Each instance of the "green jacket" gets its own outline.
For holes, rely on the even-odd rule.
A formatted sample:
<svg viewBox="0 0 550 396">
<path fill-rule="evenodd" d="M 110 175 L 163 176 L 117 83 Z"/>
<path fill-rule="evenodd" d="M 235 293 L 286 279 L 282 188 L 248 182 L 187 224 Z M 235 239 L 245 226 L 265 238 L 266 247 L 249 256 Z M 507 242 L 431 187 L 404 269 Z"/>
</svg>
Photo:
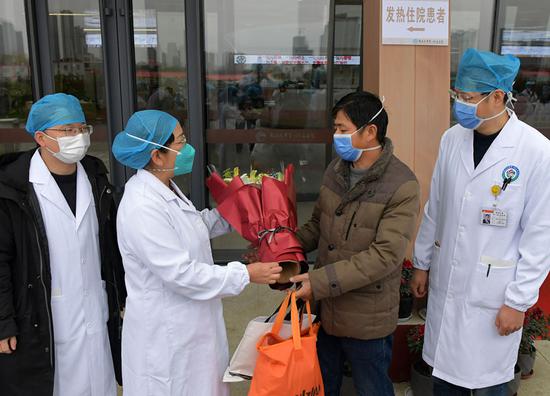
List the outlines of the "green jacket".
<svg viewBox="0 0 550 396">
<path fill-rule="evenodd" d="M 310 276 L 314 300 L 320 301 L 320 312 L 323 329 L 330 335 L 363 339 L 374 339 L 384 337 L 392 333 L 397 327 L 401 265 L 416 228 L 420 197 L 418 181 L 412 171 L 393 155 L 393 144 L 386 138 L 382 154 L 365 175 L 353 188 L 349 189 L 350 163 L 336 158 L 328 167 L 324 175 L 319 197 L 310 220 L 298 230 L 297 235 L 306 253 L 318 249 L 318 258 Z"/>
</svg>

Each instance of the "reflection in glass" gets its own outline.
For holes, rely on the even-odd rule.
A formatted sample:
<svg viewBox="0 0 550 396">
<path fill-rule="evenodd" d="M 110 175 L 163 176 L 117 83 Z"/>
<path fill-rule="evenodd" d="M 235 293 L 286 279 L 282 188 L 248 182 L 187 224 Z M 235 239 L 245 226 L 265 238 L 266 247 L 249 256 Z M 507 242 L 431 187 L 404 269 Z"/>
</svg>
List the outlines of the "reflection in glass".
<svg viewBox="0 0 550 396">
<path fill-rule="evenodd" d="M 244 172 L 248 172 L 251 167 L 260 171 L 275 171 L 289 163 L 294 163 L 300 224 L 309 217 L 318 193 L 327 160 L 326 144 L 330 144 L 332 133 L 328 124 L 327 93 L 327 59 L 328 55 L 330 0 L 283 0 L 275 2 L 260 2 L 253 0 L 204 0 L 205 23 L 208 161 L 221 170 L 238 166 Z M 335 14 L 334 95 L 336 99 L 360 87 L 361 65 L 361 24 L 362 4 L 360 0 L 337 0 Z M 245 247 L 238 237 L 229 236 L 220 241 L 214 241 L 214 247 L 221 249 Z"/>
<path fill-rule="evenodd" d="M 451 11 L 452 15 L 451 22 L 451 86 L 454 86 L 458 64 L 465 50 L 472 47 L 482 50 L 491 50 L 492 39 L 493 35 L 493 27 L 495 0 L 462 0 L 462 1 L 451 1 Z"/>
<path fill-rule="evenodd" d="M 109 167 L 109 150 L 107 130 L 105 88 L 101 34 L 102 29 L 97 0 L 48 0 L 50 47 L 55 88 L 55 92 L 61 92 L 73 95 L 79 99 L 85 114 L 87 123 L 94 125 L 94 132 L 89 153 L 102 159 L 105 164 Z"/>
<path fill-rule="evenodd" d="M 325 148 L 323 143 L 328 140 L 326 97 L 327 82 L 326 65 L 328 34 L 329 0 L 284 0 L 276 2 L 260 2 L 252 0 L 204 0 L 206 44 L 207 140 L 209 144 L 208 161 L 221 169 L 238 166 L 247 172 L 252 165 L 262 171 L 279 170 L 282 162 L 296 164 L 298 199 L 308 196 L 310 200 L 315 198 L 325 164 Z"/>
<path fill-rule="evenodd" d="M 300 223 L 309 217 L 318 192 L 326 163 L 326 143 L 330 143 L 331 133 L 327 124 L 327 64 L 330 0 L 281 0 L 272 2 L 252 0 L 204 0 L 206 61 L 207 131 L 206 139 L 208 144 L 207 161 L 221 170 L 238 166 L 245 173 L 252 168 L 267 172 L 280 170 L 282 166 L 293 163 L 296 170 L 295 176 Z M 243 249 L 247 246 L 239 236 L 233 234 L 213 241 L 214 249 Z M 355 60 L 342 58 L 343 63 Z M 220 257 L 228 256 L 217 250 Z"/>
<path fill-rule="evenodd" d="M 24 2 L 15 0 L 0 1 L 0 154 L 33 148 L 34 144 L 24 129 L 27 117 L 32 101 L 31 79 L 30 72 L 28 46 L 24 6 Z"/>
<path fill-rule="evenodd" d="M 184 1 L 160 1 L 134 0 L 133 5 L 134 44 L 137 96 L 137 110 L 151 109 L 162 110 L 177 118 L 185 131 L 187 127 L 187 77 L 186 62 Z M 176 181 L 184 193 L 189 193 L 190 175 L 176 177 Z"/>
<path fill-rule="evenodd" d="M 333 76 L 334 92 L 332 102 L 334 104 L 340 99 L 347 94 L 358 90 L 361 86 L 361 48 L 362 26 L 362 2 L 359 0 L 337 0 L 335 6 L 335 17 L 334 50 L 335 56 Z"/>
<path fill-rule="evenodd" d="M 495 41 L 495 50 L 503 54 L 511 54 L 520 58 L 521 66 L 514 88 L 517 99 L 515 110 L 518 117 L 537 129 L 550 138 L 550 3 L 533 0 L 504 0 L 500 3 L 499 16 Z"/>
</svg>

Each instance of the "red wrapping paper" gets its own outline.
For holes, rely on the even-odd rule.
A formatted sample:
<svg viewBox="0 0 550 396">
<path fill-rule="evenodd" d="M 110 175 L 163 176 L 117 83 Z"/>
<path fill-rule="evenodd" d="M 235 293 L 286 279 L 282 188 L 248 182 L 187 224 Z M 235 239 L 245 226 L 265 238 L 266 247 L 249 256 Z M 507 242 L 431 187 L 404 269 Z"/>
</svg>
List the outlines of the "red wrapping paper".
<svg viewBox="0 0 550 396">
<path fill-rule="evenodd" d="M 239 177 L 235 177 L 228 185 L 218 173 L 214 172 L 205 180 L 207 185 L 220 213 L 242 237 L 249 241 L 253 247 L 257 249 L 259 260 L 263 262 L 284 262 L 291 261 L 301 263 L 305 262 L 303 251 L 295 233 L 297 227 L 296 200 L 293 178 L 294 168 L 291 163 L 284 171 L 284 183 L 271 177 L 263 177 L 261 187 L 254 184 L 245 184 Z"/>
</svg>

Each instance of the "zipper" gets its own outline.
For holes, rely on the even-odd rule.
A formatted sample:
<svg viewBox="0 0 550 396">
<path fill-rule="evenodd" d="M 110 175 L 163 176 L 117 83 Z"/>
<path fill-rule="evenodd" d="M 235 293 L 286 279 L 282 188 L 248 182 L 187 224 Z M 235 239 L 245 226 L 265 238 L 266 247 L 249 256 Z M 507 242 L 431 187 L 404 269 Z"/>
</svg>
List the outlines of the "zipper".
<svg viewBox="0 0 550 396">
<path fill-rule="evenodd" d="M 90 183 L 92 188 L 92 192 L 94 199 L 94 200 L 97 205 L 96 216 L 97 214 L 98 220 L 98 225 L 100 221 L 101 200 L 103 196 L 103 194 L 107 188 L 107 186 L 105 186 L 98 198 L 99 187 L 96 179 L 94 178 L 89 178 Z"/>
<path fill-rule="evenodd" d="M 352 225 L 357 212 L 356 210 L 353 214 L 348 227 L 347 230 L 345 240 L 348 240 Z"/>
<path fill-rule="evenodd" d="M 114 264 L 112 262 L 112 269 L 111 267 L 113 279 L 113 287 L 115 294 L 115 301 L 117 310 L 116 317 L 118 321 L 118 335 L 120 340 L 122 333 L 122 321 L 120 317 L 121 311 L 120 297 L 120 293 L 117 285 L 118 285 L 117 277 Z M 101 214 L 101 204 L 103 196 L 109 189 L 109 187 L 105 186 L 100 196 L 99 206 L 99 210 Z"/>
<path fill-rule="evenodd" d="M 43 289 L 45 299 L 46 303 L 46 310 L 48 318 L 50 328 L 49 335 L 49 347 L 50 363 L 53 368 L 53 350 L 52 343 L 53 345 L 52 338 L 53 329 L 52 323 L 46 286 L 44 282 L 43 267 L 43 253 L 36 224 L 33 222 L 35 233 L 36 238 L 39 250 L 40 266 L 40 279 Z"/>
<path fill-rule="evenodd" d="M 101 241 L 103 240 L 102 226 L 101 222 L 102 218 L 102 203 L 103 197 L 109 188 L 108 185 L 106 185 L 99 196 L 97 213 L 99 230 L 98 228 L 98 237 L 100 241 L 100 248 L 102 245 Z M 119 291 L 117 285 L 117 278 L 114 267 L 112 267 L 113 284 L 113 288 L 115 292 L 115 301 L 119 317 L 121 310 L 119 299 Z M 94 191 L 94 196 L 97 197 L 97 193 L 98 187 L 96 178 L 94 181 L 95 189 L 91 189 Z M 121 337 L 122 327 L 119 320 L 118 330 L 119 338 Z M 104 245 L 100 253 L 101 257 L 106 254 Z M 102 257 L 101 262 L 105 262 L 106 258 Z M 109 307 L 108 306 L 109 315 L 110 317 L 111 313 Z M 109 304 L 108 299 L 107 300 L 107 304 Z"/>
<path fill-rule="evenodd" d="M 119 339 L 121 339 L 122 333 L 122 321 L 120 316 L 122 311 L 121 309 L 119 297 L 119 293 L 117 285 L 117 278 L 115 272 L 114 267 L 113 265 L 112 272 L 114 281 L 113 288 L 115 292 L 116 305 L 117 309 L 116 317 L 118 322 L 118 335 Z"/>
<path fill-rule="evenodd" d="M 100 214 L 102 213 L 101 206 L 103 197 L 108 188 L 109 187 L 105 186 L 102 191 L 99 197 L 98 203 L 98 207 L 99 213 Z"/>
<path fill-rule="evenodd" d="M 40 269 L 40 283 L 41 283 L 44 295 L 49 328 L 49 354 L 51 367 L 54 368 L 53 345 L 53 322 L 50 310 L 50 302 L 48 298 L 47 288 L 44 279 L 44 254 L 41 243 L 37 223 L 35 219 L 37 214 L 40 218 L 40 209 L 35 201 L 36 197 L 33 188 L 31 187 L 32 191 L 29 195 L 30 216 L 32 219 L 33 226 L 35 233 L 36 240 L 39 251 Z M 23 202 L 23 208 L 25 205 Z"/>
</svg>

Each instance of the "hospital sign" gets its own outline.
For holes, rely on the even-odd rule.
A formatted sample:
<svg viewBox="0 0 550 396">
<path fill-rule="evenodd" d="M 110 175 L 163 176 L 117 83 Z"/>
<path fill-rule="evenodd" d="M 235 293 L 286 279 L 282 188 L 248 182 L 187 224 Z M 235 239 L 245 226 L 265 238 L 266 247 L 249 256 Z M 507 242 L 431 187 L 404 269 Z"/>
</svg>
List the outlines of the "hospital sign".
<svg viewBox="0 0 550 396">
<path fill-rule="evenodd" d="M 382 44 L 387 45 L 415 45 L 446 46 L 449 42 L 449 0 L 383 0 L 381 17 L 382 19 Z"/>
</svg>

